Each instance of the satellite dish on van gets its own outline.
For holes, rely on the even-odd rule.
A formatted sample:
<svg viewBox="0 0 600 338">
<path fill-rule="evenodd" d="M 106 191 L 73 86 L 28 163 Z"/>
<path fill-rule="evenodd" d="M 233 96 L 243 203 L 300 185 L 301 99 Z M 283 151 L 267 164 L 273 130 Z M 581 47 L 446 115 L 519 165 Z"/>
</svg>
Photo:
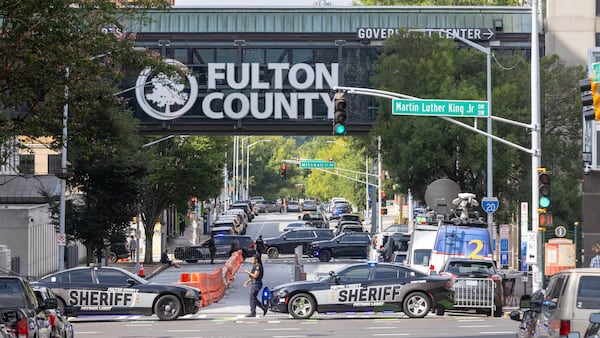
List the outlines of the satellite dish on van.
<svg viewBox="0 0 600 338">
<path fill-rule="evenodd" d="M 457 197 L 460 192 L 459 184 L 449 179 L 438 179 L 430 184 L 427 188 L 425 194 L 425 199 L 427 206 L 437 214 L 442 214 L 447 215 L 454 207 L 452 201 Z"/>
</svg>

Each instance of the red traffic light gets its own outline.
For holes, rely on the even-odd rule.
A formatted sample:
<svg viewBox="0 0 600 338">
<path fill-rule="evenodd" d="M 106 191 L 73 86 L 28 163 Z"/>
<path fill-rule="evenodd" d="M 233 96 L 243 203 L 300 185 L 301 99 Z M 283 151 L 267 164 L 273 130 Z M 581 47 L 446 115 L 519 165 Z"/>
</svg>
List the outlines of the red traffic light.
<svg viewBox="0 0 600 338">
<path fill-rule="evenodd" d="M 286 166 L 284 163 L 281 167 L 282 170 L 286 170 Z"/>
</svg>

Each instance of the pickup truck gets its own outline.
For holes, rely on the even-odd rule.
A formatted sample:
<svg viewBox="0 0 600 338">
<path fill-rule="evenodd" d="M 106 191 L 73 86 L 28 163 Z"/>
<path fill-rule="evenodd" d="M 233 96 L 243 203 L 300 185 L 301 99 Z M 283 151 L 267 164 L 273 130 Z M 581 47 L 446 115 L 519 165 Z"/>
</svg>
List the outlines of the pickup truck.
<svg viewBox="0 0 600 338">
<path fill-rule="evenodd" d="M 0 276 L 0 316 L 3 322 L 8 323 L 17 333 L 18 337 L 30 337 L 47 338 L 51 337 L 52 331 L 50 320 L 44 310 L 50 308 L 57 308 L 57 301 L 55 298 L 46 300 L 44 304 L 40 304 L 31 286 L 27 280 L 17 276 Z"/>
</svg>

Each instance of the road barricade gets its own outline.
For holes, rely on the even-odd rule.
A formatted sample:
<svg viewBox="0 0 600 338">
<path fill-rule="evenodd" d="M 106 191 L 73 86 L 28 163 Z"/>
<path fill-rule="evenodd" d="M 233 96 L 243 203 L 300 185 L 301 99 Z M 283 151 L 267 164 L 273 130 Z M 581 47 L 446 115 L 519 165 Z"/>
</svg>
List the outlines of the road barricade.
<svg viewBox="0 0 600 338">
<path fill-rule="evenodd" d="M 238 272 L 241 265 L 244 260 L 243 255 L 241 249 L 232 253 L 231 255 L 226 261 L 223 268 L 223 278 L 227 287 L 232 283 L 235 278 L 235 274 Z"/>
<path fill-rule="evenodd" d="M 222 268 L 217 268 L 211 273 L 182 273 L 179 283 L 200 289 L 201 291 L 202 301 L 201 306 L 204 307 L 209 305 L 222 299 L 225 293 L 225 286 L 222 275 Z"/>
</svg>

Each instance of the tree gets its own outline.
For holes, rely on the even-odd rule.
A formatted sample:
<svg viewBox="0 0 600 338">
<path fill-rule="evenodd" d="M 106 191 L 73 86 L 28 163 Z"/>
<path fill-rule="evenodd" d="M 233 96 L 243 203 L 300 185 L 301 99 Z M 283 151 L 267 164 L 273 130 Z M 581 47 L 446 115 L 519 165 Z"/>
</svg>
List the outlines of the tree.
<svg viewBox="0 0 600 338">
<path fill-rule="evenodd" d="M 417 199 L 422 201 L 427 185 L 437 178 L 448 178 L 459 183 L 462 191 L 473 192 L 479 197 L 485 196 L 486 138 L 440 119 L 408 116 L 392 116 L 390 102 L 382 101 L 373 132 L 382 136 L 384 165 L 403 192 L 410 188 Z M 405 35 L 399 34 L 386 41 L 383 51 L 375 67 L 374 88 L 425 98 L 454 99 L 485 99 L 485 71 L 484 56 L 468 48 L 460 48 L 451 40 L 411 33 Z M 560 201 L 552 208 L 568 225 L 577 220 L 578 201 L 576 180 L 581 171 L 577 169 L 580 144 L 580 117 L 579 94 L 574 83 L 584 75 L 581 68 L 564 66 L 556 56 L 542 58 L 543 119 L 542 158 L 545 166 L 556 172 L 553 194 L 560 193 Z M 529 64 L 520 57 L 495 55 L 497 62 L 492 69 L 493 89 L 492 103 L 494 115 L 526 123 L 530 120 L 530 103 Z M 493 150 L 494 168 L 494 193 L 502 203 L 497 218 L 499 222 L 509 222 L 518 211 L 518 202 L 530 200 L 530 155 L 495 141 Z M 526 147 L 530 146 L 529 130 L 502 123 L 494 123 L 494 134 Z M 461 119 L 468 124 L 473 124 L 472 119 Z"/>
<path fill-rule="evenodd" d="M 142 218 L 146 235 L 146 247 L 145 262 L 152 262 L 152 234 L 162 211 L 173 205 L 182 206 L 186 204 L 190 197 L 196 197 L 200 200 L 205 200 L 218 195 L 223 181 L 222 167 L 227 145 L 224 138 L 216 137 L 192 137 L 188 139 L 178 138 L 169 139 L 146 148 L 145 156 L 151 171 L 144 179 L 142 187 L 141 204 Z"/>
<path fill-rule="evenodd" d="M 158 58 L 148 56 L 146 52 L 133 50 L 133 36 L 126 34 L 127 28 L 122 25 L 123 20 L 134 16 L 144 21 L 144 11 L 149 8 L 166 8 L 167 2 L 163 0 L 138 0 L 129 2 L 127 6 L 118 6 L 113 0 L 76 0 L 72 1 L 52 0 L 16 0 L 12 1 L 0 1 L 0 110 L 0 144 L 17 135 L 40 136 L 51 136 L 60 141 L 62 122 L 62 113 L 65 100 L 65 86 L 69 87 L 69 95 L 77 96 L 77 92 L 82 89 L 90 95 L 80 96 L 81 102 L 115 99 L 111 97 L 94 95 L 96 86 L 82 88 L 90 84 L 90 79 L 113 86 L 116 93 L 125 69 L 142 69 L 145 65 L 166 68 Z M 79 131 L 75 128 L 71 128 L 71 136 Z"/>
</svg>

